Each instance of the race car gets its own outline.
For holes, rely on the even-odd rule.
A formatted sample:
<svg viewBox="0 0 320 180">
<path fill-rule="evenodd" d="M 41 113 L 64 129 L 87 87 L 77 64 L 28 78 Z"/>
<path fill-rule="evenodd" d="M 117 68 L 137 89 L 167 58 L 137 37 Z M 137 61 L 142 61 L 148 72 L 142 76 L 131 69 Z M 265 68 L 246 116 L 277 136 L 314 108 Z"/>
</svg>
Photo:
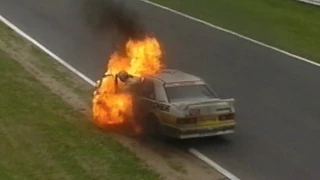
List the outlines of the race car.
<svg viewBox="0 0 320 180">
<path fill-rule="evenodd" d="M 218 96 L 205 81 L 198 77 L 175 69 L 165 69 L 158 74 L 151 76 L 146 76 L 138 87 L 140 87 L 134 91 L 134 112 L 136 115 L 135 120 L 140 123 L 149 134 L 158 137 L 168 137 L 182 139 L 194 138 L 223 135 L 233 133 L 236 125 L 235 114 L 235 109 L 234 105 L 235 101 L 233 98 L 227 99 L 221 99 Z"/>
</svg>

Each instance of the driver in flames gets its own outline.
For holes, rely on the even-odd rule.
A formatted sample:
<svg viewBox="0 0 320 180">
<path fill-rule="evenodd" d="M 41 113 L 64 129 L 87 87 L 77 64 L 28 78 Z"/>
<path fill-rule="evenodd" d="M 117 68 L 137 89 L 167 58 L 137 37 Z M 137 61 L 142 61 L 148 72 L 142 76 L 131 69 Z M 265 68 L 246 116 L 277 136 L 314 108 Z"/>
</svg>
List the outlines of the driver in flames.
<svg viewBox="0 0 320 180">
<path fill-rule="evenodd" d="M 143 82 L 144 78 L 135 76 L 132 75 L 123 70 L 116 74 L 116 79 L 120 79 L 119 80 L 124 83 L 124 86 L 122 90 L 121 88 L 121 92 L 134 94 L 138 91 L 140 86 Z M 131 121 L 132 125 L 134 129 L 135 133 L 140 133 L 142 128 L 140 127 L 142 126 L 138 123 L 136 118 L 139 118 L 137 112 L 139 112 L 135 109 L 137 105 L 133 105 L 133 112 L 135 112 L 134 117 Z M 135 104 L 136 103 L 135 96 L 133 96 L 133 104 Z"/>
<path fill-rule="evenodd" d="M 127 73 L 127 72 L 123 70 L 121 71 L 116 75 L 119 80 L 124 83 L 124 87 L 123 91 L 127 92 L 131 92 L 139 85 L 143 82 L 143 78 L 141 77 L 134 76 Z"/>
<path fill-rule="evenodd" d="M 135 76 L 132 75 L 123 70 L 121 71 L 115 75 L 115 79 L 116 93 L 128 93 L 133 95 L 132 97 L 133 104 L 136 104 L 137 102 L 134 95 L 135 94 L 139 91 L 140 87 L 139 89 L 140 86 L 143 82 L 144 78 Z M 139 118 L 139 114 L 135 112 L 138 112 L 136 108 L 137 108 L 136 105 L 133 105 L 134 118 L 130 119 L 130 122 L 132 126 L 135 133 L 138 134 L 140 133 L 142 129 L 140 124 L 137 122 L 137 118 Z M 120 80 L 123 84 L 123 86 L 121 86 L 121 89 L 118 89 L 118 80 Z M 96 88 L 100 86 L 101 80 L 97 81 Z M 95 96 L 98 92 L 99 91 L 94 91 Z"/>
</svg>

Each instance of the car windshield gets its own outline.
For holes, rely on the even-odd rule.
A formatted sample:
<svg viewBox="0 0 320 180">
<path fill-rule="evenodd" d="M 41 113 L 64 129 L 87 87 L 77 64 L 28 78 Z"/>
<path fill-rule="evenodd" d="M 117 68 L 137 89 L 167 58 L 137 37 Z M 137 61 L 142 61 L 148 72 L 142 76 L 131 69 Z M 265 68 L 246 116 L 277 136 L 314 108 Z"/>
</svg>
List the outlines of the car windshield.
<svg viewBox="0 0 320 180">
<path fill-rule="evenodd" d="M 168 99 L 170 102 L 174 102 L 186 100 L 204 98 L 216 98 L 215 94 L 206 86 L 208 85 L 185 85 L 183 86 L 178 86 L 166 87 L 166 91 Z"/>
</svg>

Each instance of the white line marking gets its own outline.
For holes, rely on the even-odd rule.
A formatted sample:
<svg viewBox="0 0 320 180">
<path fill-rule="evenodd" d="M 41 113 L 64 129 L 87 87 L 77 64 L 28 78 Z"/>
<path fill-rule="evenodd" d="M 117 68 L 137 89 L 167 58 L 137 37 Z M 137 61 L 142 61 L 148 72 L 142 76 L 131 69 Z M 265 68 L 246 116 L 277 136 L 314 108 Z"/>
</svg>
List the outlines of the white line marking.
<svg viewBox="0 0 320 180">
<path fill-rule="evenodd" d="M 95 84 L 96 83 L 87 77 L 82 73 L 73 67 L 56 55 L 49 50 L 37 41 L 29 36 L 16 26 L 10 22 L 1 15 L 0 16 L 0 21 L 1 21 L 20 35 L 31 42 L 46 53 L 54 59 L 73 72 L 90 84 L 94 86 Z"/>
<path fill-rule="evenodd" d="M 189 151 L 191 153 L 208 164 L 213 168 L 215 169 L 225 176 L 231 180 L 240 180 L 240 179 L 229 172 L 225 169 L 221 167 L 221 166 L 214 162 L 210 159 L 208 158 L 204 155 L 195 149 L 194 148 L 190 148 Z"/>
<path fill-rule="evenodd" d="M 298 1 L 309 4 L 316 5 L 316 6 L 320 6 L 320 2 L 316 0 L 298 0 Z"/>
<path fill-rule="evenodd" d="M 75 68 L 70 65 L 65 61 L 56 55 L 38 42 L 34 39 L 25 33 L 20 29 L 16 26 L 0 15 L 0 21 L 1 21 L 17 33 L 23 37 L 31 42 L 50 56 L 54 59 L 73 72 L 80 77 L 93 86 L 96 84 L 95 82 L 86 76 Z M 196 150 L 194 149 L 190 149 L 189 151 L 197 157 L 203 160 L 211 166 L 227 177 L 231 180 L 240 180 L 234 176 L 230 173 L 206 157 Z"/>
<path fill-rule="evenodd" d="M 161 5 L 147 0 L 139 0 L 146 3 L 157 7 L 163 9 L 167 10 L 175 14 L 177 14 L 184 17 L 189 19 L 203 24 L 208 26 L 219 30 L 224 32 L 229 33 L 236 36 L 244 39 L 262 46 L 271 49 L 289 56 L 302 61 L 312 64 L 316 66 L 320 67 L 320 64 L 308 59 L 288 52 L 272 46 L 261 42 L 250 38 L 232 31 L 223 28 L 212 24 L 208 22 L 202 20 L 183 13 Z"/>
</svg>

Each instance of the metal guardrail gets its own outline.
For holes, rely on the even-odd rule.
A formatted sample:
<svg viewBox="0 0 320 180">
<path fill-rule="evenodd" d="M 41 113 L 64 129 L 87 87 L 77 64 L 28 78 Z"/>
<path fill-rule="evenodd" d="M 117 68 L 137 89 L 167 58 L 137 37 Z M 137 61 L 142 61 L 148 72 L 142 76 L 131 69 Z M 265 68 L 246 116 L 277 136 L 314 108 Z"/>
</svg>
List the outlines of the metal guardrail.
<svg viewBox="0 0 320 180">
<path fill-rule="evenodd" d="M 318 6 L 320 6 L 320 0 L 296 0 L 298 1 L 310 4 Z"/>
</svg>

